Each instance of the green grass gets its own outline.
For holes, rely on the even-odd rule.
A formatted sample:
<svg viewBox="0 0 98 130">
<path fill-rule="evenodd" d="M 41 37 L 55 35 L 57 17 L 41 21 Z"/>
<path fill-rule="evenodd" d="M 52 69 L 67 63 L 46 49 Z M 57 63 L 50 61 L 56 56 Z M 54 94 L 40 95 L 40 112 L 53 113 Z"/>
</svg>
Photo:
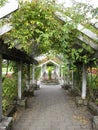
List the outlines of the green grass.
<svg viewBox="0 0 98 130">
<path fill-rule="evenodd" d="M 5 73 L 6 73 L 6 68 L 2 68 L 2 72 Z M 8 71 L 9 72 L 13 72 L 13 71 L 9 66 Z"/>
</svg>

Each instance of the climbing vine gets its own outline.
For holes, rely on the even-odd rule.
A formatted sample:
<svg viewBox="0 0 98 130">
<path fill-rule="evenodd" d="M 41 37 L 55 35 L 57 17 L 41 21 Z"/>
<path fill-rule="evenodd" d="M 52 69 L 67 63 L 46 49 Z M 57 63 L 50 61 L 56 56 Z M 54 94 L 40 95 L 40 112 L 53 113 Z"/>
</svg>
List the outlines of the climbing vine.
<svg viewBox="0 0 98 130">
<path fill-rule="evenodd" d="M 0 0 L 0 7 L 4 5 L 7 1 L 8 0 Z"/>
<path fill-rule="evenodd" d="M 10 39 L 11 46 L 10 44 L 10 48 L 11 47 L 18 45 L 19 47 L 20 48 L 26 51 L 31 55 L 35 56 L 40 54 L 48 52 L 50 50 L 55 50 L 55 52 L 59 53 L 63 53 L 61 54 L 66 55 L 66 58 L 71 61 L 71 66 L 76 65 L 76 63 L 83 63 L 88 64 L 90 61 L 95 62 L 96 59 L 91 58 L 91 55 L 95 53 L 94 52 L 90 47 L 78 40 L 77 35 L 78 37 L 79 33 L 77 30 L 77 24 L 81 22 L 83 22 L 83 18 L 85 14 L 90 8 L 86 9 L 87 6 L 83 5 L 85 6 L 81 5 L 82 6 L 77 5 L 79 10 L 79 7 L 82 7 L 79 15 L 76 14 L 79 12 L 75 11 L 75 6 L 74 8 L 72 11 L 72 15 L 70 14 L 71 10 L 70 9 L 63 11 L 61 7 L 60 9 L 61 5 L 58 9 L 58 5 L 54 4 L 54 2 L 46 1 L 47 2 L 43 1 L 39 0 L 40 1 L 35 1 L 30 3 L 28 2 L 25 3 L 21 5 L 19 10 L 13 14 L 12 18 L 11 19 L 11 23 L 13 27 L 12 31 L 10 31 L 7 35 L 7 36 L 9 40 L 5 42 L 9 42 Z M 73 24 L 73 21 L 66 21 L 66 23 L 62 22 L 55 13 L 57 11 L 67 14 L 69 13 L 75 22 Z M 89 19 L 85 18 L 87 22 L 87 20 Z M 83 10 L 84 8 L 85 10 L 85 11 Z M 84 13 L 81 12 L 84 11 Z M 76 20 L 77 18 L 77 22 Z"/>
<path fill-rule="evenodd" d="M 16 86 L 17 82 L 16 77 L 15 76 L 11 77 L 13 76 L 10 77 L 9 75 L 7 76 L 6 76 L 5 80 L 3 82 L 3 91 L 2 89 L 3 93 L 2 91 L 3 95 L 2 93 L 3 101 L 2 100 L 3 105 L 3 112 L 7 112 L 6 111 L 11 103 L 12 104 L 13 104 L 13 100 L 17 95 L 17 84 Z"/>
<path fill-rule="evenodd" d="M 54 33 L 58 31 L 60 27 L 60 23 L 56 20 L 54 15 L 54 11 L 56 7 L 54 9 L 52 5 L 52 4 L 48 6 L 44 3 L 42 3 L 38 1 L 39 2 L 33 2 L 29 3 L 27 2 L 23 4 L 19 10 L 15 13 L 14 14 L 11 20 L 12 26 L 13 26 L 13 30 L 11 31 L 9 36 L 11 41 L 12 41 L 11 44 L 12 47 L 16 45 L 14 44 L 21 44 L 21 48 L 27 51 L 28 52 L 32 51 L 34 48 L 36 53 L 36 47 L 37 49 L 37 53 L 41 52 L 41 53 L 45 51 L 50 49 L 52 40 L 51 41 L 51 37 L 53 37 Z"/>
</svg>

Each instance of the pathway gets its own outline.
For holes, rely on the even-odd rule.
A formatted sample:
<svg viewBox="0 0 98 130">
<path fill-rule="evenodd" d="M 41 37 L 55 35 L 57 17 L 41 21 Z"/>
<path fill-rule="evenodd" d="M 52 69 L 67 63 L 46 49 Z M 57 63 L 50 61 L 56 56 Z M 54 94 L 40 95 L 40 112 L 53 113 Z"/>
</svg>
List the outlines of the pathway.
<svg viewBox="0 0 98 130">
<path fill-rule="evenodd" d="M 43 85 L 39 91 L 38 89 L 35 93 L 35 96 L 31 98 L 29 98 L 28 107 L 26 110 L 22 109 L 14 124 L 14 130 L 92 130 L 91 127 L 91 116 L 89 112 L 86 107 L 76 107 L 75 103 L 73 98 L 68 96 L 68 95 L 59 85 L 51 86 L 53 85 L 47 86 Z"/>
</svg>

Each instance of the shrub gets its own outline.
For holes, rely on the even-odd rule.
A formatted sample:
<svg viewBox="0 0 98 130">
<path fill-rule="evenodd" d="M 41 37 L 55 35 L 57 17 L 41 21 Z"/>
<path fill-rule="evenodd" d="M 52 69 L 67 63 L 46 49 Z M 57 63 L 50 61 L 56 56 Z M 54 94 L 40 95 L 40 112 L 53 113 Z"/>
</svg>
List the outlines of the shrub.
<svg viewBox="0 0 98 130">
<path fill-rule="evenodd" d="M 15 77 L 6 77 L 5 80 L 4 79 L 2 86 L 3 84 L 2 92 L 3 102 L 2 100 L 3 106 L 3 111 L 5 112 L 10 104 L 11 104 L 13 100 L 17 95 L 17 85 L 16 87 L 17 81 Z"/>
</svg>

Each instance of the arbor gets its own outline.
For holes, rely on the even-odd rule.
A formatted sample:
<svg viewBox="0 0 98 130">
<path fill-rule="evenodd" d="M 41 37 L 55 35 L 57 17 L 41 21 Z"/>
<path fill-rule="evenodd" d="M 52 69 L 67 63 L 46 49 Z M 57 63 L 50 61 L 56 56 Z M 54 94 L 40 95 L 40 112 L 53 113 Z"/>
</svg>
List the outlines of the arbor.
<svg viewBox="0 0 98 130">
<path fill-rule="evenodd" d="M 29 3 L 27 2 L 21 5 L 21 8 L 15 13 L 14 14 L 11 19 L 11 24 L 12 22 L 13 29 L 8 35 L 11 42 L 11 45 L 12 47 L 16 45 L 17 44 L 19 44 L 23 50 L 27 51 L 29 53 L 33 53 L 32 49 L 36 52 L 37 50 L 37 54 L 41 53 L 46 52 L 51 49 L 51 44 L 53 41 L 53 36 L 56 35 L 56 36 L 58 35 L 57 32 L 59 32 L 61 27 L 59 22 L 55 19 L 54 11 L 58 8 L 49 3 L 44 3 L 40 1 L 36 1 L 38 2 L 33 2 Z"/>
<path fill-rule="evenodd" d="M 48 1 L 44 1 L 38 0 L 40 1 L 35 1 L 30 3 L 28 2 L 24 2 L 26 3 L 20 5 L 20 9 L 16 12 L 15 12 L 11 18 L 11 23 L 13 27 L 13 28 L 7 35 L 8 42 L 11 42 L 10 47 L 14 47 L 15 46 L 24 50 L 31 55 L 35 56 L 44 53 L 48 52 L 49 50 L 53 50 L 64 55 L 71 61 L 71 65 L 76 65 L 77 62 L 82 63 L 84 63 L 95 62 L 95 58 L 91 58 L 91 55 L 94 54 L 94 50 L 88 45 L 82 42 L 77 39 L 78 35 L 82 34 L 78 31 L 77 30 L 77 24 L 81 22 L 83 22 L 83 18 L 86 12 L 87 12 L 86 5 L 78 5 L 78 10 L 80 6 L 81 8 L 81 13 L 77 15 L 78 11 L 75 11 L 75 6 L 72 10 L 72 8 L 64 10 L 63 9 L 62 7 L 58 7 L 58 5 L 53 2 Z M 60 20 L 56 14 L 57 11 L 64 13 L 72 17 L 73 21 L 68 21 L 64 22 Z M 86 8 L 86 11 L 82 10 Z M 84 19 L 88 20 L 85 18 L 84 18 Z M 88 9 L 90 8 L 89 6 Z"/>
<path fill-rule="evenodd" d="M 13 28 L 10 32 L 2 36 L 4 37 L 5 43 L 9 44 L 10 48 L 13 47 L 24 50 L 25 51 L 30 55 L 34 57 L 40 54 L 48 52 L 51 50 L 56 52 L 57 54 L 60 53 L 65 57 L 63 58 L 68 60 L 69 69 L 76 70 L 80 73 L 76 72 L 81 75 L 82 71 L 81 69 L 84 64 L 87 66 L 93 65 L 97 63 L 97 59 L 98 58 L 94 57 L 96 49 L 89 45 L 89 43 L 94 41 L 96 45 L 98 42 L 94 38 L 93 40 L 81 32 L 77 29 L 79 23 L 87 27 L 89 26 L 88 22 L 92 17 L 93 15 L 90 15 L 90 18 L 86 15 L 93 12 L 95 17 L 97 13 L 97 9 L 96 8 L 95 12 L 91 6 L 88 6 L 84 4 L 76 4 L 76 6 L 69 8 L 63 10 L 63 6 L 59 6 L 55 3 L 51 1 L 45 1 L 39 0 L 37 1 L 32 1 L 31 3 L 27 2 L 23 3 L 20 4 L 20 8 L 14 13 L 10 19 L 11 24 Z M 58 17 L 57 12 L 59 12 L 73 19 L 67 21 L 67 17 L 65 21 L 64 21 Z M 88 44 L 85 43 L 85 40 L 83 42 L 80 37 L 80 40 L 79 37 L 80 36 L 84 39 L 86 39 Z M 95 28 L 91 27 L 92 29 L 90 30 L 95 30 L 93 29 Z M 77 80 L 80 82 L 81 79 Z"/>
</svg>

